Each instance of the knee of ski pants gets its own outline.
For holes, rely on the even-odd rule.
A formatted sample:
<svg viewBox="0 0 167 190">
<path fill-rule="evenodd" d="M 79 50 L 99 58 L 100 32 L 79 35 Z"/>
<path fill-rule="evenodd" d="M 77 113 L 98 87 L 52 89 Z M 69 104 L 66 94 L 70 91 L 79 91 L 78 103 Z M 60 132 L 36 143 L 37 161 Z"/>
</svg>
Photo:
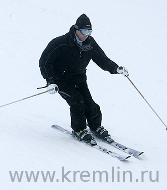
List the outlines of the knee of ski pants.
<svg viewBox="0 0 167 190">
<path fill-rule="evenodd" d="M 74 114 L 83 114 L 85 111 L 85 106 L 84 99 L 80 97 L 76 97 L 74 98 L 73 99 L 73 100 L 70 106 L 70 112 Z"/>
</svg>

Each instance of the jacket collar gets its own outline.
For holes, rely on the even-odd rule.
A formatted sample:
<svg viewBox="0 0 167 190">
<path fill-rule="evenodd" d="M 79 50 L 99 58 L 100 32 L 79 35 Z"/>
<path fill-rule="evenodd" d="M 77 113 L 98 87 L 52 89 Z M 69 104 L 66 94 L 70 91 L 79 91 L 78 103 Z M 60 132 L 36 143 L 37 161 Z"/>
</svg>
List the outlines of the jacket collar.
<svg viewBox="0 0 167 190">
<path fill-rule="evenodd" d="M 71 26 L 69 33 L 68 32 L 69 38 L 69 44 L 75 46 L 81 50 L 79 51 L 87 51 L 91 49 L 92 49 L 92 47 L 90 42 L 90 38 L 88 35 L 88 37 L 82 44 L 82 46 L 80 46 L 77 42 L 75 35 L 75 32 L 76 30 L 74 26 L 75 25 Z"/>
</svg>

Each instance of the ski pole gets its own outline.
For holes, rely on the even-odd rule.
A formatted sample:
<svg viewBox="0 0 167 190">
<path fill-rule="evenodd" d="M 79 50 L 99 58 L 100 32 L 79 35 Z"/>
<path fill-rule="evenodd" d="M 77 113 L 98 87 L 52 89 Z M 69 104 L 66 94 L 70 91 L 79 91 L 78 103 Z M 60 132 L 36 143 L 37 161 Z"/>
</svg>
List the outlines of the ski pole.
<svg viewBox="0 0 167 190">
<path fill-rule="evenodd" d="M 30 98 L 43 94 L 50 91 L 54 90 L 54 88 L 49 90 L 33 95 L 16 101 L 14 101 L 0 106 L 0 108 L 3 107 L 16 103 Z M 71 96 L 66 93 L 62 91 L 58 91 L 60 95 L 61 94 L 65 95 L 69 97 Z M 47 87 L 43 87 L 41 88 L 45 88 Z M 38 89 L 40 89 L 39 87 Z"/>
<path fill-rule="evenodd" d="M 128 76 L 126 76 L 131 83 L 142 97 L 148 105 L 156 115 L 159 119 L 164 125 L 166 128 L 167 131 L 167 126 L 157 113 L 149 103 L 138 89 L 131 80 Z"/>
<path fill-rule="evenodd" d="M 48 90 L 43 92 L 27 97 L 16 101 L 14 101 L 0 106 L 0 108 L 3 107 L 8 106 L 8 105 L 16 103 L 30 98 L 43 94 L 47 92 L 48 92 Z M 52 90 L 52 89 L 51 88 L 51 90 Z"/>
</svg>

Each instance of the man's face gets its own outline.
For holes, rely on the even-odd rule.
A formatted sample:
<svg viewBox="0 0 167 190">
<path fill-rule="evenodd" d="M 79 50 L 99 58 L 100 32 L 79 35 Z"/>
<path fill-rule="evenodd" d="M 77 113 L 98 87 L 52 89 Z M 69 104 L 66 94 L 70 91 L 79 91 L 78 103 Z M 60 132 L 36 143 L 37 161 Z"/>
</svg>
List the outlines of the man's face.
<svg viewBox="0 0 167 190">
<path fill-rule="evenodd" d="M 78 30 L 76 30 L 76 35 L 81 41 L 85 41 L 88 37 L 88 35 L 84 35 Z"/>
</svg>

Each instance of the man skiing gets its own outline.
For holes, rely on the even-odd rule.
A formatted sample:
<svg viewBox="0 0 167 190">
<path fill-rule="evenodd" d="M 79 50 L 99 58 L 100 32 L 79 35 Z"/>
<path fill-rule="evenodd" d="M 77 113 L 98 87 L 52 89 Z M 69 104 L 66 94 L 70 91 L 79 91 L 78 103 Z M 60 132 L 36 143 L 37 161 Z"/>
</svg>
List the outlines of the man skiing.
<svg viewBox="0 0 167 190">
<path fill-rule="evenodd" d="M 128 76 L 128 72 L 123 66 L 119 67 L 115 62 L 111 60 L 106 56 L 104 52 L 99 46 L 91 35 L 92 31 L 92 26 L 89 18 L 83 13 L 76 21 L 76 23 L 71 27 L 69 32 L 63 35 L 52 40 L 47 46 L 43 52 L 39 61 L 40 70 L 42 75 L 45 80 L 46 78 L 48 92 L 52 94 L 58 92 L 66 101 L 70 107 L 71 125 L 73 135 L 80 140 L 82 140 L 90 144 L 96 144 L 96 143 L 92 134 L 104 140 L 109 142 L 113 141 L 107 130 L 101 125 L 102 119 L 102 114 L 100 110 L 100 106 L 93 100 L 88 88 L 86 74 L 86 67 L 92 59 L 98 66 L 104 70 L 108 71 L 112 74 L 123 74 L 124 76 Z M 91 132 L 87 130 L 87 126 L 90 128 Z"/>
</svg>

